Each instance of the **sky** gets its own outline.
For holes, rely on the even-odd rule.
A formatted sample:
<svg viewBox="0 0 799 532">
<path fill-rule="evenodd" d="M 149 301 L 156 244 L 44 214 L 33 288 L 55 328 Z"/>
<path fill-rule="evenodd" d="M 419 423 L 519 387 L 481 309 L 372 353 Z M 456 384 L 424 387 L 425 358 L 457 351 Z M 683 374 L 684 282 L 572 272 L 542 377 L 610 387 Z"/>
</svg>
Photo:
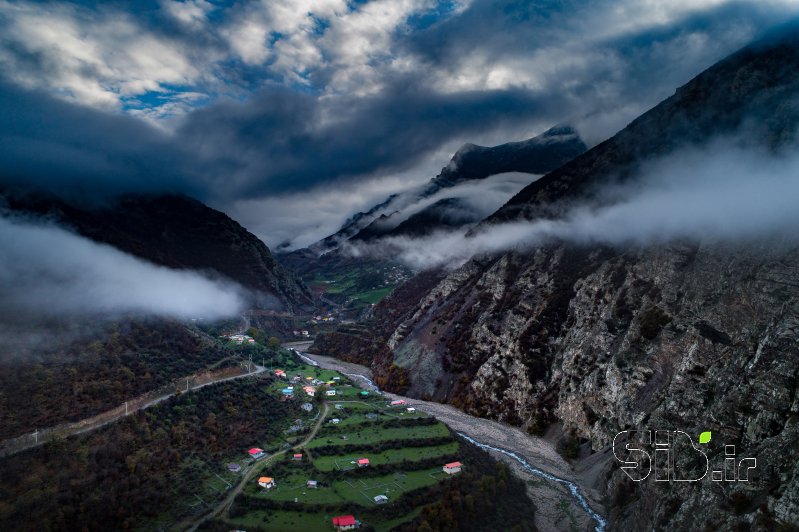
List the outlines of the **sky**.
<svg viewBox="0 0 799 532">
<path fill-rule="evenodd" d="M 273 247 L 286 242 L 290 249 L 307 245 L 335 231 L 350 215 L 435 176 L 461 144 L 468 142 L 490 145 L 532 137 L 560 122 L 575 125 L 589 146 L 604 140 L 710 65 L 799 13 L 799 2 L 784 0 L 598 0 L 522 1 L 346 0 L 176 1 L 35 2 L 0 0 L 0 184 L 40 187 L 77 201 L 131 192 L 183 192 L 229 214 Z"/>
</svg>

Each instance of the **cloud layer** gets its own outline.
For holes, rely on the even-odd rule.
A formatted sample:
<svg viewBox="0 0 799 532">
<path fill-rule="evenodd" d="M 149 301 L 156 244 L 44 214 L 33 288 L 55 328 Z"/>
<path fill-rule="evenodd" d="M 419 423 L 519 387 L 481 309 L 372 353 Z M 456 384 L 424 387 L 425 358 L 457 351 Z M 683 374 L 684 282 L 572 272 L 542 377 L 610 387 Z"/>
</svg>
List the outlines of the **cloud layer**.
<svg viewBox="0 0 799 532">
<path fill-rule="evenodd" d="M 95 243 L 58 227 L 0 218 L 0 297 L 0 317 L 16 320 L 23 316 L 101 315 L 105 317 L 123 314 L 152 314 L 185 318 L 203 318 L 210 319 L 234 315 L 244 307 L 239 288 L 232 283 L 211 280 L 195 272 L 176 271 L 140 260 L 108 246 Z"/>
<path fill-rule="evenodd" d="M 622 187 L 606 187 L 599 191 L 590 204 L 573 204 L 565 207 L 561 218 L 492 225 L 480 228 L 474 236 L 467 237 L 464 230 L 441 232 L 425 238 L 387 238 L 376 244 L 356 246 L 351 252 L 358 254 L 391 253 L 410 266 L 419 269 L 441 266 L 456 267 L 477 254 L 529 249 L 557 239 L 579 244 L 646 245 L 682 239 L 711 242 L 739 242 L 770 238 L 797 243 L 795 229 L 799 224 L 799 212 L 796 208 L 796 199 L 799 195 L 799 157 L 795 150 L 779 156 L 759 151 L 743 149 L 725 141 L 702 151 L 683 151 L 645 166 L 635 184 Z"/>
</svg>

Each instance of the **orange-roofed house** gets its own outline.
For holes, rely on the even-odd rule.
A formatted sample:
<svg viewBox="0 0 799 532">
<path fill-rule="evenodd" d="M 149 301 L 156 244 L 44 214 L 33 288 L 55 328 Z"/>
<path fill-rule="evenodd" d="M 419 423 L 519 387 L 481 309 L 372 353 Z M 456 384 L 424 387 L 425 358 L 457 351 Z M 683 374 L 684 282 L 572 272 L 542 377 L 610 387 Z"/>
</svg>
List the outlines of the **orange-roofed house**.
<svg viewBox="0 0 799 532">
<path fill-rule="evenodd" d="M 332 521 L 334 528 L 339 531 L 355 529 L 357 526 L 357 522 L 353 515 L 346 515 L 342 516 L 333 517 Z"/>
<path fill-rule="evenodd" d="M 444 465 L 442 469 L 445 473 L 450 475 L 458 473 L 461 471 L 462 465 L 460 462 L 453 462 Z"/>
<path fill-rule="evenodd" d="M 315 394 L 315 388 L 312 386 L 305 386 L 304 388 L 304 392 L 309 396 L 313 397 Z"/>
<path fill-rule="evenodd" d="M 280 369 L 276 369 L 274 373 L 276 377 L 285 378 L 287 377 L 286 372 Z"/>
<path fill-rule="evenodd" d="M 274 487 L 275 487 L 275 483 L 274 478 L 270 477 L 260 477 L 258 480 L 258 485 L 266 489 L 270 489 Z"/>
<path fill-rule="evenodd" d="M 364 467 L 369 466 L 370 462 L 368 458 L 361 458 L 357 460 L 358 467 Z"/>
</svg>

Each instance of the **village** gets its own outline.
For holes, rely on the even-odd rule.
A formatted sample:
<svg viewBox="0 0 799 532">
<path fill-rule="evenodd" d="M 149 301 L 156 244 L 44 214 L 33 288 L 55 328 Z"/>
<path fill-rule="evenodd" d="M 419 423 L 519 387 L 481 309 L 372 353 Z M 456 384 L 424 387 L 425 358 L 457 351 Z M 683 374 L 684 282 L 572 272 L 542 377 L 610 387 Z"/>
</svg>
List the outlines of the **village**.
<svg viewBox="0 0 799 532">
<path fill-rule="evenodd" d="M 407 496 L 456 476 L 466 467 L 459 459 L 460 443 L 445 425 L 410 406 L 403 400 L 389 401 L 379 393 L 360 389 L 341 374 L 309 365 L 298 365 L 272 369 L 268 389 L 283 401 L 296 406 L 305 417 L 286 429 L 286 441 L 280 449 L 270 449 L 266 442 L 252 442 L 239 461 L 228 464 L 228 472 L 238 476 L 248 471 L 252 476 L 236 499 L 225 522 L 240 529 L 301 530 L 348 530 L 360 528 L 372 530 L 389 530 L 418 516 L 422 506 L 408 507 Z M 308 438 L 310 427 L 318 424 L 317 432 L 302 445 L 290 445 Z"/>
</svg>

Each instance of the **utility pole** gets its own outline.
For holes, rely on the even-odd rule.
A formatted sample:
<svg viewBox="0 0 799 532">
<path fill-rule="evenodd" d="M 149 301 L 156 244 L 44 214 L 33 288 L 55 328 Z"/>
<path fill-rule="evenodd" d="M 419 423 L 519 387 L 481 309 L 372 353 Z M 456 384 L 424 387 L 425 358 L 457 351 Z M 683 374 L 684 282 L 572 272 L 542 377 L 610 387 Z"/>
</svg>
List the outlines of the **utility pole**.
<svg viewBox="0 0 799 532">
<path fill-rule="evenodd" d="M 35 429 L 34 433 L 33 433 L 35 440 L 35 444 L 38 444 L 38 429 Z"/>
<path fill-rule="evenodd" d="M 186 383 L 186 391 L 189 391 L 189 379 L 187 376 Z"/>
<path fill-rule="evenodd" d="M 128 413 L 128 401 L 125 401 L 125 414 L 127 417 Z"/>
</svg>

